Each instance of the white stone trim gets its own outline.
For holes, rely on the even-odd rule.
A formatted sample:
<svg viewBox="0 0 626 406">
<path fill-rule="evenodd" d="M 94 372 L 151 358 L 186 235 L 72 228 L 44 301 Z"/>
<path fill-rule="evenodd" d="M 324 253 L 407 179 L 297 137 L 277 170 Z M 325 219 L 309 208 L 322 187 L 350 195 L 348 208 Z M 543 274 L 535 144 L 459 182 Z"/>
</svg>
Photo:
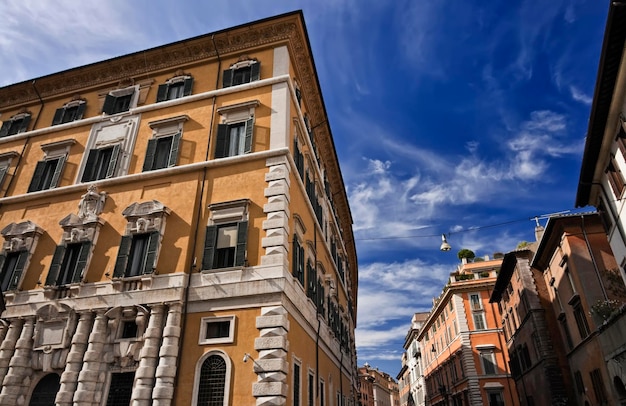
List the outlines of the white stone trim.
<svg viewBox="0 0 626 406">
<path fill-rule="evenodd" d="M 221 350 L 211 350 L 201 356 L 196 364 L 192 396 L 192 405 L 197 405 L 198 399 L 198 390 L 200 382 L 200 375 L 203 362 L 211 355 L 217 355 L 223 358 L 226 364 L 225 384 L 224 393 L 224 401 L 223 406 L 227 406 L 230 405 L 230 393 L 232 369 L 232 362 L 226 353 Z"/>
<path fill-rule="evenodd" d="M 199 345 L 203 345 L 223 343 L 230 343 L 234 342 L 236 323 L 236 318 L 235 314 L 230 316 L 210 317 L 202 317 L 201 322 L 198 343 Z M 206 338 L 208 324 L 218 322 L 222 322 L 224 321 L 229 321 L 229 335 L 226 337 Z"/>
</svg>

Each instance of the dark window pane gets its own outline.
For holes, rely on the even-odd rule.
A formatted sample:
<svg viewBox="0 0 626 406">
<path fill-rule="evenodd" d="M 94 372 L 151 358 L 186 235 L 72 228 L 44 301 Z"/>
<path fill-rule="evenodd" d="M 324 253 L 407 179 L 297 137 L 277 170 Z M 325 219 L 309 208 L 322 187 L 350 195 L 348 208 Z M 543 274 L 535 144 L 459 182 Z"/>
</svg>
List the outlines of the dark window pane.
<svg viewBox="0 0 626 406">
<path fill-rule="evenodd" d="M 143 274 L 145 269 L 149 238 L 150 238 L 150 234 L 138 234 L 133 236 L 133 238 L 128 266 L 126 270 L 125 277 L 137 276 Z"/>
<path fill-rule="evenodd" d="M 55 398 L 60 386 L 60 376 L 55 373 L 50 373 L 41 379 L 33 391 L 29 406 L 55 406 Z"/>
<path fill-rule="evenodd" d="M 160 169 L 168 167 L 170 154 L 173 138 L 174 137 L 162 137 L 157 140 L 157 144 L 156 149 L 154 161 L 151 169 L 153 170 Z"/>
<path fill-rule="evenodd" d="M 122 327 L 121 339 L 122 338 L 133 338 L 137 337 L 137 334 L 138 330 L 137 325 L 135 321 L 124 321 Z"/>
<path fill-rule="evenodd" d="M 208 322 L 206 330 L 206 339 L 219 338 L 229 337 L 230 333 L 230 321 L 222 321 L 218 322 Z"/>
<path fill-rule="evenodd" d="M 168 87 L 167 99 L 169 100 L 176 99 L 184 96 L 184 82 L 177 82 L 179 83 L 170 84 Z"/>
<path fill-rule="evenodd" d="M 13 119 L 11 123 L 7 135 L 13 135 L 18 134 L 24 120 L 24 118 L 19 118 L 21 119 Z"/>
<path fill-rule="evenodd" d="M 112 373 L 108 396 L 106 406 L 126 406 L 130 405 L 133 384 L 135 376 L 135 372 L 127 372 L 123 373 Z"/>
<path fill-rule="evenodd" d="M 8 254 L 5 260 L 2 271 L 1 280 L 1 288 L 2 292 L 7 291 L 14 273 L 18 260 L 20 253 L 18 252 L 13 252 Z"/>
<path fill-rule="evenodd" d="M 48 190 L 51 186 L 53 177 L 56 169 L 60 159 L 53 159 L 45 161 L 42 175 L 37 185 L 35 185 L 35 191 Z"/>
<path fill-rule="evenodd" d="M 120 113 L 121 112 L 128 111 L 129 109 L 133 94 L 132 93 L 124 96 L 117 96 L 115 100 L 115 104 L 114 105 L 112 114 Z"/>
<path fill-rule="evenodd" d="M 224 402 L 226 370 L 226 364 L 223 358 L 217 355 L 211 355 L 202 363 L 198 388 L 198 393 L 197 406 L 223 406 Z"/>
<path fill-rule="evenodd" d="M 66 249 L 65 254 L 57 283 L 58 286 L 61 286 L 72 283 L 82 245 L 80 242 L 76 244 L 69 244 Z"/>
<path fill-rule="evenodd" d="M 107 174 L 113 151 L 114 147 L 109 147 L 107 148 L 102 148 L 97 150 L 97 156 L 92 178 L 91 180 L 96 180 L 105 179 Z"/>
<path fill-rule="evenodd" d="M 232 84 L 237 85 L 245 83 L 249 83 L 251 78 L 251 67 L 243 67 L 245 68 L 240 68 L 235 70 L 233 76 Z"/>
<path fill-rule="evenodd" d="M 68 107 L 64 109 L 63 117 L 61 121 L 61 123 L 66 123 L 71 122 L 75 120 L 77 116 L 79 107 L 77 104 L 76 106 Z"/>
</svg>

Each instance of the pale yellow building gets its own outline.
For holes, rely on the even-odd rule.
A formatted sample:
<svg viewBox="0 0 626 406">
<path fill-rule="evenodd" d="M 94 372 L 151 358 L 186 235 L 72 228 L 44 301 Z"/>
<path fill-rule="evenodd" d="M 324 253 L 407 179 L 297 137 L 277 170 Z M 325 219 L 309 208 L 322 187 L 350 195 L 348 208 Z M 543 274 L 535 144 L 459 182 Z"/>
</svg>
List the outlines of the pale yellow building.
<svg viewBox="0 0 626 406">
<path fill-rule="evenodd" d="M 357 396 L 357 372 L 354 339 L 358 272 L 350 211 L 302 14 L 294 12 L 0 88 L 0 172 L 1 286 L 6 304 L 0 327 L 0 404 L 169 405 L 223 404 L 228 405 L 353 405 Z"/>
</svg>

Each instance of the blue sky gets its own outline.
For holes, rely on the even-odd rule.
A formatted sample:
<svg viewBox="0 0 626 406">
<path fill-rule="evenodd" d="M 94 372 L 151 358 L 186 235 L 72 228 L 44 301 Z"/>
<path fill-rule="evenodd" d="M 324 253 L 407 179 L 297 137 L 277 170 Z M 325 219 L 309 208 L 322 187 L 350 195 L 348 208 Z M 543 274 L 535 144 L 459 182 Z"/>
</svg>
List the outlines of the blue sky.
<svg viewBox="0 0 626 406">
<path fill-rule="evenodd" d="M 456 251 L 468 247 L 481 256 L 513 250 L 519 241 L 534 239 L 532 217 L 573 208 L 577 182 L 609 1 L 587 0 L 533 0 L 509 1 L 449 0 L 309 0 L 212 0 L 207 2 L 151 0 L 68 1 L 4 0 L 0 1 L 0 59 L 2 63 L 2 86 L 302 8 L 352 210 L 360 270 L 357 348 L 360 365 L 366 362 L 394 376 L 400 371 L 402 346 L 413 312 L 430 310 L 433 297 L 439 294 L 447 278 L 457 265 Z M 440 234 L 448 234 L 452 252 L 439 252 Z"/>
</svg>

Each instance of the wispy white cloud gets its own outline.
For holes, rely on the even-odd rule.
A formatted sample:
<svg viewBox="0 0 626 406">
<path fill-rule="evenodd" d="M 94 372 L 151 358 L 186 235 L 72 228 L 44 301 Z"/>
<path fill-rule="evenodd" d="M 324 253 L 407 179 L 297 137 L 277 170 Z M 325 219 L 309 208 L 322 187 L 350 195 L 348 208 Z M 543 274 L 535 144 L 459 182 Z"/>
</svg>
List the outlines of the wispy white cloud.
<svg viewBox="0 0 626 406">
<path fill-rule="evenodd" d="M 579 89 L 575 86 L 570 84 L 569 88 L 571 95 L 573 99 L 582 103 L 586 105 L 591 105 L 592 101 L 592 96 L 586 94 Z"/>
</svg>

